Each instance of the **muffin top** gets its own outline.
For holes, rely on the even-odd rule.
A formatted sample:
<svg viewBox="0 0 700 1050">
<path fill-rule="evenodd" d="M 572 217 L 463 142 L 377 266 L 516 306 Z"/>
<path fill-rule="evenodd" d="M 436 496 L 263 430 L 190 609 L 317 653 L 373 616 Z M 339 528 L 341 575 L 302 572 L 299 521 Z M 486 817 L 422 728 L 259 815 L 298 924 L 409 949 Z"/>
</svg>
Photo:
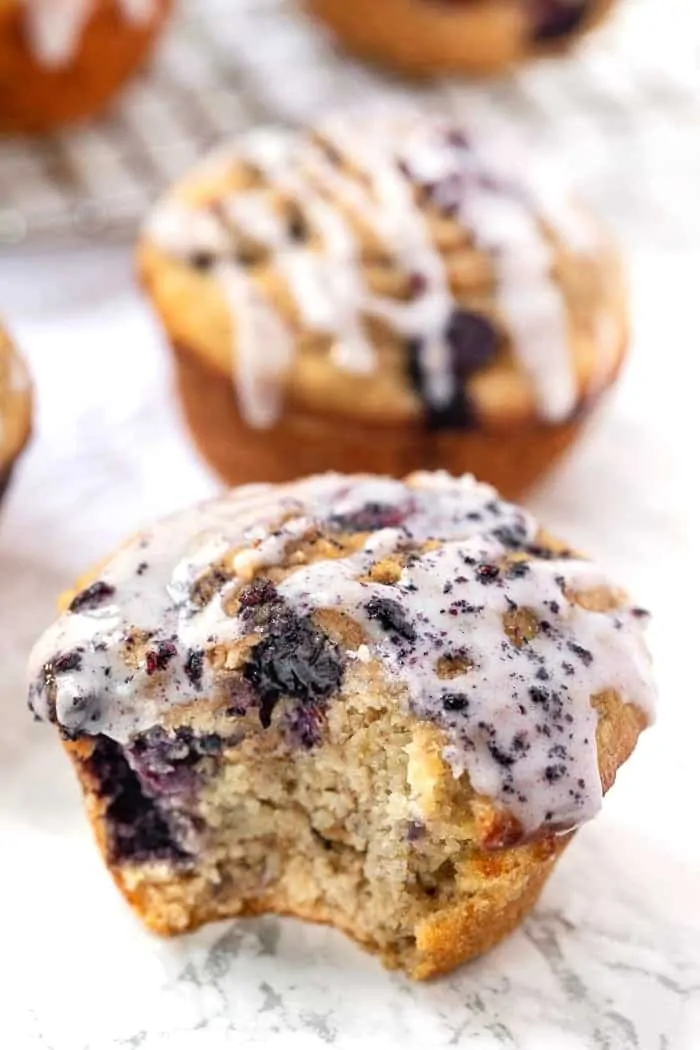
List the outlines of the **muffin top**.
<svg viewBox="0 0 700 1050">
<path fill-rule="evenodd" d="M 632 605 L 599 569 L 541 533 L 531 517 L 470 477 L 418 473 L 403 481 L 371 476 L 323 475 L 284 486 L 250 485 L 160 523 L 127 544 L 67 604 L 65 613 L 37 644 L 30 665 L 30 702 L 37 715 L 59 725 L 69 739 L 102 734 L 126 744 L 156 725 L 173 729 L 185 724 L 193 707 L 237 718 L 254 716 L 257 732 L 279 731 L 290 746 L 309 750 L 323 743 L 325 711 L 358 690 L 383 707 L 396 705 L 439 730 L 444 756 L 457 777 L 467 773 L 473 790 L 507 810 L 525 832 L 572 828 L 595 814 L 602 798 L 596 740 L 597 711 L 611 699 L 638 708 L 643 725 L 652 715 L 654 695 L 643 631 L 648 614 Z"/>
<path fill-rule="evenodd" d="M 5 331 L 0 327 L 0 471 L 6 470 L 21 450 L 28 439 L 31 422 L 31 393 L 30 382 L 27 370 Z"/>
<path fill-rule="evenodd" d="M 590 217 L 539 176 L 507 137 L 421 110 L 382 107 L 374 111 L 333 117 L 308 132 L 280 129 L 255 130 L 206 163 L 158 206 L 147 225 L 140 255 L 142 274 L 179 349 L 196 353 L 224 376 L 234 371 L 242 414 L 251 426 L 272 426 L 285 406 L 371 419 L 386 424 L 424 419 L 434 427 L 498 426 L 534 420 L 556 423 L 569 419 L 584 400 L 604 389 L 619 364 L 625 341 L 624 298 L 617 256 Z"/>
</svg>

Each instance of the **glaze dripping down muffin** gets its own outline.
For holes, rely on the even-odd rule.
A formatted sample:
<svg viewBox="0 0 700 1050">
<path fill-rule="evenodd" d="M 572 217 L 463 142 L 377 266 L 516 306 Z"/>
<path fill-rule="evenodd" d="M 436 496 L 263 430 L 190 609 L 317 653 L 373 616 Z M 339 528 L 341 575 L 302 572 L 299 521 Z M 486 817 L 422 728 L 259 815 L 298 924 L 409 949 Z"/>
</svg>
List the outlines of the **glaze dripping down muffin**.
<svg viewBox="0 0 700 1050">
<path fill-rule="evenodd" d="M 91 116 L 103 107 L 147 58 L 169 13 L 171 0 L 0 0 L 0 132 L 39 132 Z"/>
<path fill-rule="evenodd" d="M 528 486 L 573 439 L 589 411 L 618 372 L 626 345 L 625 302 L 617 256 L 592 218 L 529 170 L 509 137 L 458 126 L 431 112 L 382 108 L 374 113 L 338 115 L 308 133 L 276 129 L 254 131 L 207 163 L 164 200 L 148 222 L 139 253 L 140 272 L 174 347 L 182 399 L 194 437 L 213 466 L 229 481 L 280 480 L 329 468 L 351 471 L 371 466 L 391 475 L 439 465 L 460 473 L 467 469 L 511 494 Z"/>
<path fill-rule="evenodd" d="M 30 702 L 36 714 L 57 726 L 84 788 L 88 813 L 111 874 L 150 928 L 170 935 L 221 917 L 273 911 L 332 923 L 418 978 L 449 969 L 504 937 L 528 910 L 574 830 L 598 812 L 604 794 L 652 716 L 654 693 L 643 633 L 647 617 L 600 570 L 542 532 L 531 517 L 470 478 L 416 473 L 403 482 L 380 477 L 325 475 L 282 486 L 248 486 L 158 524 L 126 545 L 70 598 L 60 619 L 37 643 L 30 665 Z"/>
<path fill-rule="evenodd" d="M 614 0 L 382 0 L 381 5 L 369 0 L 305 0 L 309 9 L 327 23 L 341 41 L 364 56 L 420 76 L 461 73 L 484 75 L 502 71 L 536 57 L 568 50 L 586 33 L 604 20 L 614 5 Z"/>
</svg>

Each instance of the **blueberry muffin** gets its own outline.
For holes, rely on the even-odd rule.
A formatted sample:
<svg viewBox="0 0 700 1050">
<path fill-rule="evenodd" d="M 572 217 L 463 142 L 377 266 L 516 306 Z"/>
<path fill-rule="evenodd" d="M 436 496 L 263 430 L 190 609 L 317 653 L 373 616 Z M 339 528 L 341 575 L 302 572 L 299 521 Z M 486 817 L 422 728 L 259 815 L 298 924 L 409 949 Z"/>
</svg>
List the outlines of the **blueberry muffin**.
<svg viewBox="0 0 700 1050">
<path fill-rule="evenodd" d="M 169 12 L 172 0 L 0 0 L 0 132 L 38 132 L 91 116 L 104 106 L 127 79 L 147 58 Z"/>
<path fill-rule="evenodd" d="M 4 330 L 0 325 L 0 500 L 4 496 L 16 461 L 26 444 L 30 436 L 32 402 L 30 381 L 25 365 Z"/>
<path fill-rule="evenodd" d="M 332 118 L 308 133 L 273 128 L 252 132 L 202 166 L 166 197 L 148 221 L 139 251 L 140 274 L 172 344 L 186 417 L 200 450 L 229 484 L 263 480 L 277 482 L 329 469 L 350 473 L 369 469 L 398 476 L 421 468 L 473 473 L 512 497 L 531 484 L 574 439 L 590 411 L 618 373 L 627 345 L 625 293 L 617 254 L 592 218 L 529 169 L 509 139 L 486 129 L 460 128 L 431 112 L 382 109 Z"/>
<path fill-rule="evenodd" d="M 535 57 L 565 51 L 605 18 L 614 4 L 614 0 L 378 0 L 306 0 L 309 9 L 327 23 L 341 41 L 362 55 L 420 76 L 462 73 L 477 75 L 493 74 Z"/>
<path fill-rule="evenodd" d="M 223 917 L 275 912 L 333 924 L 417 979 L 448 970 L 503 938 L 533 905 L 556 861 L 578 826 L 592 817 L 652 715 L 654 695 L 643 631 L 647 617 L 595 566 L 544 534 L 530 517 L 485 485 L 441 473 L 417 473 L 403 482 L 375 476 L 324 475 L 288 484 L 246 486 L 156 525 L 127 544 L 65 599 L 63 615 L 36 645 L 30 666 L 30 704 L 36 715 L 56 725 L 83 787 L 88 816 L 115 882 L 149 928 L 173 935 Z"/>
</svg>

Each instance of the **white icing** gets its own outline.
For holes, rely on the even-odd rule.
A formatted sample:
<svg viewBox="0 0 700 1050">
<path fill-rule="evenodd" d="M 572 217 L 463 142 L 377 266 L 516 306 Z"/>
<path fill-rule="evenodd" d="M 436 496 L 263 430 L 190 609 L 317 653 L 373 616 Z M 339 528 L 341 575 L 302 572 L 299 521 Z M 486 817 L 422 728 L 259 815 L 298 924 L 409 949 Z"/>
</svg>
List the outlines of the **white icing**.
<svg viewBox="0 0 700 1050">
<path fill-rule="evenodd" d="M 25 27 L 30 46 L 37 61 L 46 66 L 59 67 L 68 63 L 74 55 L 85 27 L 96 5 L 96 0 L 23 0 L 25 11 Z M 155 10 L 155 0 L 115 0 L 124 19 L 133 24 L 145 24 L 152 18 Z"/>
<path fill-rule="evenodd" d="M 237 234 L 251 238 L 269 252 L 273 268 L 285 279 L 301 322 L 314 332 L 330 337 L 332 361 L 341 369 L 368 375 L 377 363 L 365 326 L 367 318 L 376 318 L 420 347 L 418 361 L 425 398 L 437 410 L 451 401 L 456 381 L 446 333 L 457 304 L 449 285 L 445 260 L 434 244 L 416 190 L 421 187 L 451 212 L 493 261 L 497 279 L 497 305 L 509 329 L 517 359 L 531 381 L 541 417 L 553 423 L 566 419 L 576 406 L 577 395 L 565 302 L 552 274 L 552 252 L 540 218 L 543 214 L 575 252 L 591 250 L 592 228 L 548 187 L 544 195 L 514 155 L 481 134 L 475 143 L 437 118 L 402 110 L 387 116 L 383 109 L 362 117 L 328 118 L 318 129 L 323 145 L 308 135 L 273 128 L 245 135 L 231 151 L 232 158 L 253 163 L 264 176 L 265 188 L 225 195 L 214 211 L 186 206 L 175 198 L 163 201 L 146 230 L 157 245 L 187 260 L 209 247 L 215 257 L 217 275 L 229 286 L 235 271 L 237 294 L 229 298 L 235 342 L 235 370 L 242 413 L 252 426 L 271 426 L 280 410 L 285 376 L 293 365 L 296 333 L 234 253 Z M 357 226 L 370 231 L 407 279 L 416 278 L 418 285 L 410 302 L 373 294 L 365 285 Z M 309 241 L 294 240 L 279 206 L 279 198 L 294 203 L 315 236 Z M 353 172 L 341 169 L 328 150 L 351 161 Z M 260 340 L 261 311 L 267 312 L 267 343 Z M 271 376 L 276 377 L 280 397 L 270 396 Z M 239 314 L 258 314 L 257 325 Z M 273 328 L 281 351 L 271 344 Z"/>
<path fill-rule="evenodd" d="M 532 518 L 472 479 L 419 473 L 405 483 L 382 478 L 327 475 L 284 486 L 249 486 L 161 523 L 120 551 L 101 573 L 102 598 L 89 607 L 84 596 L 38 641 L 30 661 L 30 700 L 36 712 L 74 733 L 104 734 L 124 744 L 164 719 L 173 708 L 203 698 L 224 698 L 228 707 L 244 684 L 212 666 L 205 654 L 255 631 L 265 638 L 265 629 L 226 611 L 227 598 L 254 573 L 287 562 L 288 546 L 314 528 L 350 527 L 374 515 L 377 528 L 354 555 L 294 567 L 293 559 L 276 593 L 299 616 L 324 608 L 340 608 L 362 626 L 366 639 L 345 655 L 348 667 L 377 663 L 396 685 L 415 718 L 437 723 L 446 734 L 445 756 L 457 776 L 466 770 L 475 789 L 511 810 L 527 833 L 545 824 L 558 829 L 575 826 L 593 815 L 602 803 L 595 737 L 597 718 L 590 699 L 610 688 L 652 717 L 654 702 L 649 660 L 643 639 L 644 615 L 626 605 L 609 612 L 590 612 L 571 600 L 574 593 L 611 585 L 592 564 L 574 558 L 529 559 L 521 575 L 497 567 L 512 546 L 528 549 L 538 531 Z M 374 562 L 429 539 L 440 539 L 440 547 L 410 556 L 397 583 L 389 585 L 367 579 Z M 503 615 L 517 608 L 531 610 L 539 626 L 537 635 L 518 649 L 505 633 Z M 129 657 L 124 643 L 136 631 L 155 657 L 162 642 L 173 649 L 163 666 L 154 671 L 147 658 Z M 439 657 L 467 655 L 470 666 L 446 680 L 437 674 Z M 404 625 L 387 622 L 376 602 L 397 608 Z M 200 656 L 201 680 L 187 672 L 192 652 Z M 229 574 L 211 577 L 224 558 Z"/>
</svg>

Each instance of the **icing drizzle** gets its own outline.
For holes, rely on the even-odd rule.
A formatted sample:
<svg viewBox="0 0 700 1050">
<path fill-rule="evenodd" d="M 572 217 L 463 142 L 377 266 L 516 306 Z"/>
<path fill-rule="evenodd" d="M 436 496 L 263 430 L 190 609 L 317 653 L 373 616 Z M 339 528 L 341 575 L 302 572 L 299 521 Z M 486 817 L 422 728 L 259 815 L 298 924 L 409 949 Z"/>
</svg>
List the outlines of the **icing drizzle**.
<svg viewBox="0 0 700 1050">
<path fill-rule="evenodd" d="M 30 46 L 35 57 L 43 66 L 58 67 L 67 64 L 73 57 L 84 29 L 96 5 L 96 0 L 22 0 L 25 8 L 25 25 Z M 155 0 L 115 0 L 124 19 L 135 24 L 147 23 L 154 15 Z"/>
<path fill-rule="evenodd" d="M 326 475 L 283 486 L 249 486 L 160 523 L 121 550 L 37 644 L 30 662 L 30 702 L 37 715 L 58 723 L 68 734 L 104 734 L 124 744 L 168 717 L 178 706 L 209 697 L 229 708 L 236 686 L 208 658 L 217 646 L 233 643 L 254 632 L 266 637 L 265 626 L 255 627 L 226 601 L 256 572 L 262 579 L 271 566 L 286 566 L 286 573 L 273 590 L 289 616 L 302 618 L 318 609 L 340 609 L 362 627 L 365 643 L 344 655 L 345 676 L 375 662 L 389 678 L 389 687 L 418 719 L 436 723 L 446 734 L 445 756 L 457 776 L 466 769 L 475 789 L 511 810 L 524 829 L 573 827 L 595 814 L 601 803 L 592 697 L 611 689 L 653 717 L 654 695 L 643 631 L 647 615 L 625 603 L 602 613 L 583 606 L 575 595 L 611 585 L 591 563 L 538 548 L 536 523 L 525 512 L 500 500 L 489 486 L 440 474 L 415 474 L 404 483 L 384 478 Z M 347 556 L 290 567 L 285 559 L 288 545 L 320 528 L 329 536 L 340 531 L 368 533 L 362 548 Z M 393 584 L 369 577 L 376 562 L 398 553 L 404 567 Z M 515 550 L 527 557 L 519 562 L 505 560 Z M 146 649 L 136 656 L 135 639 L 141 639 Z M 216 573 L 224 557 L 229 571 Z"/>
<path fill-rule="evenodd" d="M 297 332 L 255 278 L 255 267 L 235 253 L 242 236 L 254 242 L 290 291 L 299 324 L 330 339 L 333 363 L 350 373 L 369 374 L 376 366 L 376 357 L 367 321 L 383 323 L 405 342 L 419 347 L 420 386 L 431 409 L 444 408 L 454 396 L 456 381 L 447 335 L 452 318 L 461 307 L 450 284 L 445 257 L 433 241 L 426 214 L 426 201 L 456 221 L 491 259 L 496 275 L 496 308 L 509 329 L 518 363 L 532 383 L 540 416 L 551 423 L 566 419 L 574 410 L 577 396 L 566 306 L 552 273 L 552 250 L 542 224 L 545 219 L 576 252 L 590 251 L 596 241 L 584 219 L 551 189 L 544 195 L 512 148 L 482 131 L 472 135 L 433 115 L 402 108 L 388 113 L 382 108 L 369 114 L 328 117 L 312 135 L 281 129 L 259 129 L 242 137 L 226 156 L 217 159 L 224 171 L 234 160 L 252 169 L 263 184 L 226 194 L 213 204 L 195 207 L 174 196 L 160 203 L 148 224 L 147 235 L 163 249 L 191 262 L 206 262 L 226 292 L 235 336 L 235 371 L 242 414 L 251 426 L 271 426 L 279 415 L 285 382 L 293 363 Z M 414 287 L 408 300 L 375 293 L 367 284 L 363 261 L 362 231 L 366 232 Z M 303 220 L 302 230 L 286 221 L 279 201 L 291 204 Z"/>
</svg>

